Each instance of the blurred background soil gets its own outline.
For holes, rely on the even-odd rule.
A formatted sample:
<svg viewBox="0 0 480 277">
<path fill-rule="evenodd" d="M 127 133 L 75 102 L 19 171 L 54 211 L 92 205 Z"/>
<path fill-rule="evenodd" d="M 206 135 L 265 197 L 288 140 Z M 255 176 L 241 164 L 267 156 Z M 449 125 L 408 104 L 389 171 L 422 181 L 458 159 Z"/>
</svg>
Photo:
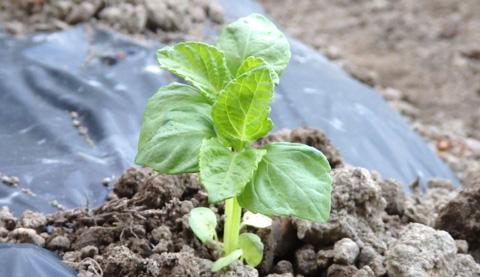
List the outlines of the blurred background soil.
<svg viewBox="0 0 480 277">
<path fill-rule="evenodd" d="M 403 0 L 398 1 L 380 0 L 342 0 L 338 1 L 318 0 L 299 0 L 294 2 L 286 0 L 257 0 L 267 12 L 285 32 L 316 49 L 343 68 L 354 77 L 367 84 L 376 88 L 392 106 L 400 112 L 450 166 L 465 185 L 471 184 L 480 178 L 480 0 L 427 1 Z"/>
</svg>

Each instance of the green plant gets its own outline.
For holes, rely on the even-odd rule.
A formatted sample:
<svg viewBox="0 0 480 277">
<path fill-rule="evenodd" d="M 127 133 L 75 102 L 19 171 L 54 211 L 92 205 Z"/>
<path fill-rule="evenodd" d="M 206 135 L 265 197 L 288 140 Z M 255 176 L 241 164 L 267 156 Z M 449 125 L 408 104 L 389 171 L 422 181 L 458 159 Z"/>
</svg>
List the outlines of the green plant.
<svg viewBox="0 0 480 277">
<path fill-rule="evenodd" d="M 280 215 L 291 215 L 317 222 L 327 221 L 330 211 L 330 200 L 331 186 L 330 167 L 324 155 L 314 148 L 301 144 L 280 142 L 268 144 L 260 149 L 252 148 L 251 144 L 268 133 L 273 127 L 272 121 L 268 118 L 275 85 L 279 84 L 279 77 L 290 60 L 290 51 L 287 39 L 273 24 L 261 15 L 254 14 L 229 24 L 223 29 L 215 46 L 197 42 L 186 42 L 160 49 L 156 55 L 161 67 L 182 77 L 193 86 L 176 83 L 161 87 L 155 95 L 149 99 L 144 112 L 136 159 L 137 164 L 151 167 L 161 173 L 174 174 L 200 172 L 200 182 L 206 190 L 210 204 L 225 201 L 225 220 L 223 240 L 223 257 L 214 263 L 212 271 L 216 271 L 238 259 L 242 259 L 254 267 L 262 260 L 263 245 L 258 236 L 250 233 L 239 233 L 242 226 L 267 227 L 271 221 L 265 216 Z M 198 208 L 191 211 L 189 223 L 193 231 L 202 242 L 214 239 L 218 241 L 215 229 L 217 224 L 215 214 L 207 208 Z M 242 207 L 254 213 L 247 212 L 241 224 Z"/>
</svg>

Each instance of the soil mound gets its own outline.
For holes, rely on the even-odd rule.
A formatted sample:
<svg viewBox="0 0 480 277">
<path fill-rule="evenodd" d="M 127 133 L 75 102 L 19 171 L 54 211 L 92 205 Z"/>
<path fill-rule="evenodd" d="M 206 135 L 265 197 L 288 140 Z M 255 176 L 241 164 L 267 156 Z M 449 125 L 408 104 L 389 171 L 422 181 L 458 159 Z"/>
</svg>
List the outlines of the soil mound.
<svg viewBox="0 0 480 277">
<path fill-rule="evenodd" d="M 442 224 L 459 197 L 470 197 L 479 201 L 478 193 L 457 193 L 446 180 L 432 180 L 425 194 L 405 195 L 401 184 L 393 180 L 382 180 L 377 173 L 344 164 L 338 152 L 321 131 L 308 128 L 300 128 L 292 131 L 283 130 L 257 141 L 257 146 L 273 141 L 303 142 L 324 151 L 333 169 L 332 213 L 328 222 L 319 224 L 296 218 L 276 217 L 271 228 L 257 231 L 265 243 L 264 261 L 255 269 L 236 262 L 228 271 L 219 272 L 217 276 L 410 276 L 479 276 L 480 268 L 469 253 L 478 253 L 478 245 L 468 242 L 471 230 L 458 228 L 453 236 L 461 240 L 455 240 L 448 232 L 432 229 L 434 223 L 447 230 Z M 209 207 L 218 214 L 219 225 L 217 232 L 221 232 L 223 224 L 224 205 L 208 205 L 206 194 L 198 182 L 198 174 L 167 175 L 159 174 L 148 168 L 129 168 L 117 181 L 108 201 L 96 209 L 82 208 L 60 212 L 48 216 L 27 211 L 18 219 L 14 218 L 5 206 L 0 212 L 0 242 L 16 243 L 27 242 L 47 248 L 61 255 L 64 262 L 79 272 L 79 276 L 211 276 L 210 269 L 213 261 L 219 257 L 220 252 L 215 245 L 204 245 L 193 235 L 188 223 L 188 213 L 195 207 L 202 206 Z M 478 218 L 457 217 L 460 222 L 454 226 L 478 226 Z M 463 220 L 470 220 L 474 225 L 468 225 Z"/>
</svg>

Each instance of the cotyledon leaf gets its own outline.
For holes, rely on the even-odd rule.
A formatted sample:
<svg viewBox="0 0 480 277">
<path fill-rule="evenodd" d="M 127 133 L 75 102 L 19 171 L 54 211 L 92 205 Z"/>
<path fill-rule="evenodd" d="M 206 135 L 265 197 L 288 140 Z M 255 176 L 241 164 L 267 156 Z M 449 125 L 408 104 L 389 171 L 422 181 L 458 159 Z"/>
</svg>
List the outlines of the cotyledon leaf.
<svg viewBox="0 0 480 277">
<path fill-rule="evenodd" d="M 277 29 L 273 23 L 260 14 L 253 14 L 246 17 L 241 18 L 225 27 L 222 31 L 217 41 L 216 46 L 225 53 L 228 68 L 233 76 L 238 76 L 237 71 L 241 65 L 248 57 L 252 56 L 264 59 L 274 69 L 279 77 L 290 60 L 290 48 L 287 40 L 284 34 Z"/>
<path fill-rule="evenodd" d="M 227 68 L 224 53 L 215 47 L 204 43 L 196 42 L 187 42 L 165 47 L 157 51 L 156 55 L 161 67 L 166 69 L 184 78 L 191 83 L 202 92 L 202 94 L 206 97 L 213 103 L 217 95 L 231 79 L 231 74 Z"/>
<path fill-rule="evenodd" d="M 217 131 L 223 141 L 229 141 L 234 148 L 238 150 L 250 144 L 255 140 L 267 134 L 273 127 L 273 123 L 268 117 L 271 109 L 268 105 L 273 98 L 273 85 L 270 72 L 267 68 L 252 71 L 237 78 L 229 83 L 218 97 L 217 101 L 212 108 L 212 117 Z"/>
<path fill-rule="evenodd" d="M 204 140 L 200 152 L 199 160 L 200 178 L 200 182 L 206 189 L 208 197 L 210 203 L 216 203 L 229 198 L 234 197 L 241 193 L 243 189 L 252 176 L 257 167 L 257 165 L 266 151 L 252 148 L 248 148 L 240 152 L 233 152 L 226 148 L 216 137 L 208 140 Z"/>
<path fill-rule="evenodd" d="M 332 179 L 329 173 L 331 169 L 326 157 L 319 151 L 309 146 L 295 143 L 284 143 L 269 143 L 261 149 L 267 150 L 252 179 L 237 198 L 240 205 L 250 211 L 270 216 L 277 214 L 287 216 L 291 215 L 316 222 L 324 222 L 328 219 L 330 212 L 332 184 Z"/>
<path fill-rule="evenodd" d="M 264 246 L 259 236 L 255 234 L 251 233 L 242 233 L 239 237 L 239 247 L 242 251 L 242 258 L 244 258 L 248 265 L 253 267 L 257 266 L 262 261 L 263 255 Z"/>
<path fill-rule="evenodd" d="M 198 172 L 198 157 L 202 141 L 216 136 L 216 134 L 211 117 L 211 105 L 204 103 L 184 101 L 183 105 L 179 103 L 175 104 L 171 103 L 174 108 L 169 109 L 158 122 L 159 126 L 149 125 L 154 131 L 144 129 L 149 139 L 142 143 L 142 147 L 138 151 L 135 161 L 138 165 L 148 166 L 161 173 L 174 174 Z M 151 106 L 146 109 L 153 108 L 153 101 Z"/>
<path fill-rule="evenodd" d="M 239 259 L 242 255 L 242 251 L 243 250 L 239 249 L 232 252 L 228 255 L 219 259 L 213 263 L 213 265 L 211 271 L 215 273 L 223 268 L 228 266 Z"/>
<path fill-rule="evenodd" d="M 217 220 L 216 216 L 214 212 L 208 208 L 204 207 L 198 207 L 191 210 L 189 214 L 189 218 L 188 220 L 190 227 L 197 237 L 202 243 L 206 243 L 209 240 L 215 239 L 216 232 Z"/>
</svg>

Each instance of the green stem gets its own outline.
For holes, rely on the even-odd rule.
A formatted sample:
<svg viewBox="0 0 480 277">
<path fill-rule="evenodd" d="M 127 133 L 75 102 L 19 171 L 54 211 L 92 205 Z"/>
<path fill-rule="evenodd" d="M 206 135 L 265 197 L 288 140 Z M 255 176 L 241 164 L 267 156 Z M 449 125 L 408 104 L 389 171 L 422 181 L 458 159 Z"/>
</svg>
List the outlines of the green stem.
<svg viewBox="0 0 480 277">
<path fill-rule="evenodd" d="M 234 198 L 230 198 L 226 200 L 225 207 L 225 211 L 226 219 L 225 217 L 224 238 L 223 237 L 224 244 L 224 254 L 225 256 L 229 254 L 238 249 L 238 245 L 240 226 L 241 208 L 237 201 L 236 197 Z"/>
</svg>

